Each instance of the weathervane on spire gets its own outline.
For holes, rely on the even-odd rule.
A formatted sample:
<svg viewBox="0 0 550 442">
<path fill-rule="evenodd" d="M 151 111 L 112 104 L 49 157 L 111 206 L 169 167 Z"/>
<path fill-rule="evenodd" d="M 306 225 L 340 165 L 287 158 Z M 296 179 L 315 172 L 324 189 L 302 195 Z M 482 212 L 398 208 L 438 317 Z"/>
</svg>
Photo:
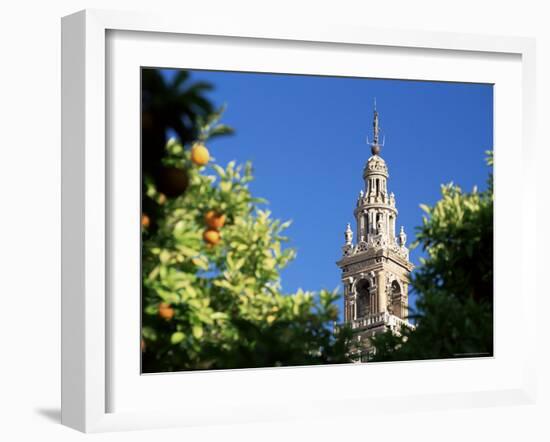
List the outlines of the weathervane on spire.
<svg viewBox="0 0 550 442">
<path fill-rule="evenodd" d="M 371 146 L 371 151 L 373 155 L 378 155 L 380 152 L 381 146 L 382 148 L 384 144 L 384 140 L 381 145 L 379 142 L 379 134 L 380 130 L 379 125 L 379 120 L 378 113 L 376 107 L 376 98 L 374 98 L 374 107 L 373 130 L 373 139 L 372 143 L 370 143 L 367 136 L 367 144 Z"/>
</svg>

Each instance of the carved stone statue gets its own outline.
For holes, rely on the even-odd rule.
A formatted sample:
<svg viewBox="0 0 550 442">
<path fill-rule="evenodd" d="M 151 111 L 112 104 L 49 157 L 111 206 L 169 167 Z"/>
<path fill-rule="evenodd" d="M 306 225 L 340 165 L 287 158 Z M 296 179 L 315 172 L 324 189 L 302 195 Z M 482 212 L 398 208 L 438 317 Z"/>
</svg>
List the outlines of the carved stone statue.
<svg viewBox="0 0 550 442">
<path fill-rule="evenodd" d="M 353 240 L 353 232 L 351 228 L 350 223 L 348 223 L 346 228 L 345 235 L 345 244 L 347 245 L 351 245 Z"/>
<path fill-rule="evenodd" d="M 404 227 L 402 225 L 401 227 L 399 237 L 399 242 L 401 247 L 405 247 L 407 239 L 407 236 L 404 231 Z"/>
<path fill-rule="evenodd" d="M 377 230 L 378 234 L 382 235 L 384 232 L 384 224 L 382 220 L 380 219 L 377 224 Z"/>
</svg>

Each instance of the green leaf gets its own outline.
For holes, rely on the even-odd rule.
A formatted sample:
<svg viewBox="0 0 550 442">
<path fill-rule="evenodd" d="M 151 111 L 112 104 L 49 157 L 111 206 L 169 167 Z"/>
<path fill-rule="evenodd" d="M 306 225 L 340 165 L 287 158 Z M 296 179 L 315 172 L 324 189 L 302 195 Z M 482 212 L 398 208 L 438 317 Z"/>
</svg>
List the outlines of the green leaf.
<svg viewBox="0 0 550 442">
<path fill-rule="evenodd" d="M 424 204 L 420 204 L 420 209 L 429 214 L 431 212 L 431 208 L 428 205 Z"/>
<path fill-rule="evenodd" d="M 220 183 L 220 190 L 223 192 L 228 192 L 231 190 L 232 184 L 231 182 L 225 181 Z"/>
<path fill-rule="evenodd" d="M 184 256 L 189 257 L 194 257 L 198 255 L 200 253 L 199 252 L 187 246 L 183 245 L 178 245 L 178 249 Z"/>
<path fill-rule="evenodd" d="M 192 258 L 192 263 L 203 270 L 208 270 L 209 266 L 208 261 L 205 257 L 199 256 Z"/>
<path fill-rule="evenodd" d="M 221 125 L 218 125 L 210 131 L 209 136 L 211 138 L 213 138 L 217 136 L 225 135 L 229 135 L 234 133 L 234 129 L 229 126 L 223 124 L 219 124 Z"/>
<path fill-rule="evenodd" d="M 200 339 L 203 335 L 203 329 L 202 325 L 200 325 L 196 324 L 198 325 L 193 325 L 192 329 L 192 333 L 193 335 L 196 339 Z"/>
<path fill-rule="evenodd" d="M 185 337 L 185 335 L 183 332 L 179 331 L 174 333 L 173 333 L 170 340 L 172 344 L 176 345 L 183 341 Z"/>
<path fill-rule="evenodd" d="M 225 175 L 225 170 L 220 166 L 216 164 L 212 164 L 212 166 L 218 175 L 222 178 L 224 178 L 226 174 Z"/>
</svg>

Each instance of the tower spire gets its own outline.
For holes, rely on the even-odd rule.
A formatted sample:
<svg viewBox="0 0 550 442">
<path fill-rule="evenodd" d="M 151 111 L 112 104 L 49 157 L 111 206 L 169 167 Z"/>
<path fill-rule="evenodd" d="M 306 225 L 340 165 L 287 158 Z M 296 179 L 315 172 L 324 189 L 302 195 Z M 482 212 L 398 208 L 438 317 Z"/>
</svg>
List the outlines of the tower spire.
<svg viewBox="0 0 550 442">
<path fill-rule="evenodd" d="M 374 142 L 370 143 L 371 148 L 371 151 L 373 155 L 378 155 L 380 151 L 381 146 L 379 142 L 379 134 L 380 130 L 379 125 L 379 118 L 376 106 L 376 97 L 374 100 L 374 104 L 373 127 L 373 141 Z"/>
</svg>

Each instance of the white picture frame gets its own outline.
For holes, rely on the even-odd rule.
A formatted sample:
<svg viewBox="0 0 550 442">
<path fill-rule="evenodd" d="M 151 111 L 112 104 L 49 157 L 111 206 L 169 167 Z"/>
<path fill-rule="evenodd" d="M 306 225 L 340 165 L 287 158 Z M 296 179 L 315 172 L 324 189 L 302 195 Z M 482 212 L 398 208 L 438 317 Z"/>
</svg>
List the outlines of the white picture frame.
<svg viewBox="0 0 550 442">
<path fill-rule="evenodd" d="M 525 240 L 524 225 L 533 231 L 536 190 L 534 179 L 535 44 L 533 39 L 409 31 L 398 31 L 316 24 L 297 26 L 241 21 L 219 22 L 198 18 L 183 25 L 176 17 L 94 10 L 85 10 L 62 19 L 62 424 L 87 432 L 254 421 L 345 414 L 365 414 L 389 410 L 452 408 L 533 402 L 535 394 L 535 348 L 525 347 L 513 363 L 509 360 L 516 337 L 497 332 L 515 317 L 532 318 L 522 328 L 523 337 L 535 335 L 536 323 L 529 311 L 536 302 L 535 278 L 523 277 L 530 271 L 525 257 L 536 255 L 535 242 Z M 135 313 L 122 319 L 109 295 L 114 283 L 111 268 L 122 248 L 111 246 L 119 240 L 117 222 L 131 209 L 113 203 L 112 185 L 122 173 L 132 186 L 135 170 L 123 173 L 109 148 L 118 135 L 107 127 L 114 119 L 128 135 L 137 122 L 131 115 L 125 120 L 117 117 L 118 108 L 110 106 L 111 82 L 118 81 L 112 66 L 138 67 L 148 52 L 162 58 L 164 45 L 186 43 L 186 39 L 215 50 L 210 38 L 243 51 L 237 58 L 249 67 L 235 69 L 257 69 L 261 59 L 246 59 L 246 45 L 258 47 L 266 43 L 284 58 L 292 51 L 328 51 L 342 62 L 323 72 L 337 74 L 342 70 L 358 68 L 345 63 L 358 50 L 371 51 L 372 56 L 387 57 L 388 68 L 372 75 L 391 79 L 396 60 L 411 53 L 430 58 L 430 72 L 422 73 L 427 63 L 412 66 L 407 78 L 452 79 L 448 72 L 448 61 L 482 67 L 477 71 L 467 68 L 455 73 L 455 81 L 490 81 L 494 74 L 504 88 L 495 100 L 496 202 L 496 262 L 505 245 L 503 232 L 509 224 L 498 214 L 505 211 L 513 197 L 522 208 L 512 247 L 522 266 L 515 266 L 518 294 L 514 312 L 496 299 L 495 357 L 486 359 L 374 364 L 182 373 L 142 376 L 134 369 L 140 345 L 126 353 L 128 334 L 118 332 L 135 326 Z M 374 385 L 357 388 L 352 395 L 339 392 L 324 396 L 316 393 L 316 383 L 321 380 L 382 378 L 407 373 L 419 380 L 418 389 L 389 390 Z M 509 266 L 501 255 L 502 265 L 495 270 L 495 293 L 508 293 L 504 279 Z M 173 391 L 185 387 L 187 393 L 178 405 L 153 393 L 163 389 Z M 293 72 L 309 73 L 324 68 L 312 59 L 299 64 L 295 58 Z M 490 58 L 510 64 L 510 71 L 488 66 Z M 458 377 L 452 380 L 433 377 L 442 368 Z M 122 97 L 139 114 L 139 106 L 130 95 Z M 167 66 L 165 59 L 152 57 L 153 65 Z M 510 183 L 512 176 L 522 176 L 521 187 Z M 489 375 L 496 370 L 504 374 L 488 383 Z M 147 50 L 136 50 L 136 45 L 147 45 L 149 40 L 155 43 Z M 501 137 L 503 128 L 509 128 L 508 138 Z M 280 388 L 282 384 L 293 386 L 287 390 Z"/>
</svg>

